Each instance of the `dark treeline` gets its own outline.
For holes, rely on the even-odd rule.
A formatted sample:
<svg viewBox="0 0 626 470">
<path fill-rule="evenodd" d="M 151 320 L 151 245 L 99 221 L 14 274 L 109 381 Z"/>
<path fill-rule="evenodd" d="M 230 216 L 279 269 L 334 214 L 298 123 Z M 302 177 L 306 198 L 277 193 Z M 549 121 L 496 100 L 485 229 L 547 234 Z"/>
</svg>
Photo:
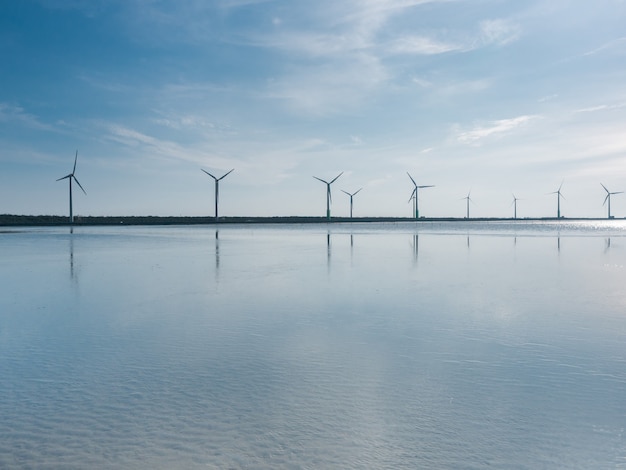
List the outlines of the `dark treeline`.
<svg viewBox="0 0 626 470">
<path fill-rule="evenodd" d="M 214 217 L 153 216 L 77 216 L 74 221 L 73 226 L 108 225 L 180 225 L 217 224 Z M 34 215 L 22 215 L 0 214 L 0 226 L 46 226 L 69 225 L 68 216 Z M 327 223 L 326 217 L 313 217 L 289 216 L 287 217 L 220 217 L 218 224 L 267 223 Z M 331 222 L 380 222 L 414 220 L 409 218 L 378 218 L 374 217 L 360 218 L 349 218 L 334 217 Z"/>
<path fill-rule="evenodd" d="M 284 224 L 329 223 L 326 217 L 287 216 L 283 217 L 221 217 L 217 223 L 214 217 L 155 216 L 76 216 L 73 226 L 134 225 L 184 225 L 247 224 L 255 223 L 260 224 Z M 68 216 L 42 215 L 22 215 L 0 214 L 0 226 L 69 226 Z M 414 218 L 389 217 L 333 217 L 330 222 L 335 223 L 392 222 L 401 222 L 416 221 Z M 450 221 L 491 221 L 504 220 L 511 221 L 515 219 L 508 218 L 422 218 L 417 221 L 435 221 L 439 222 Z M 516 219 L 520 220 L 575 220 L 577 219 L 535 218 Z M 604 220 L 602 219 L 583 219 L 587 220 Z"/>
</svg>

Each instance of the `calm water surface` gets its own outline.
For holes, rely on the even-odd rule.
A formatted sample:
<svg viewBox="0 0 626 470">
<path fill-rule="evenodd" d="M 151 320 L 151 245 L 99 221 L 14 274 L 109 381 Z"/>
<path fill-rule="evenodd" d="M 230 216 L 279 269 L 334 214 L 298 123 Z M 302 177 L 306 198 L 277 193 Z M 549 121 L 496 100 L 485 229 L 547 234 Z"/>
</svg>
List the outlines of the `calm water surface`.
<svg viewBox="0 0 626 470">
<path fill-rule="evenodd" d="M 0 468 L 246 468 L 408 468 L 626 468 L 626 223 L 608 222 L 430 223 L 280 226 L 187 227 L 111 227 L 8 230 L 0 234 Z"/>
</svg>

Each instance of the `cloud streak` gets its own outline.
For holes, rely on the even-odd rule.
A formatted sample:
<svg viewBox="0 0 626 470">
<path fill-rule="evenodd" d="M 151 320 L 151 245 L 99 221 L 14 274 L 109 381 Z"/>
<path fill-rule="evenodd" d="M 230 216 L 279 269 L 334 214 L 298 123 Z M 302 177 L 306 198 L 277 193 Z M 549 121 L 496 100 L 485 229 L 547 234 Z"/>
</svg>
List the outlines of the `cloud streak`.
<svg viewBox="0 0 626 470">
<path fill-rule="evenodd" d="M 477 126 L 470 130 L 461 132 L 456 136 L 459 142 L 467 144 L 476 144 L 485 139 L 497 135 L 507 134 L 527 124 L 531 121 L 539 118 L 541 116 L 533 115 L 524 115 L 512 118 L 493 121 L 485 125 Z"/>
<path fill-rule="evenodd" d="M 11 105 L 7 103 L 0 103 L 0 122 L 11 123 L 16 123 L 23 126 L 34 129 L 39 130 L 52 131 L 56 130 L 53 126 L 43 123 L 35 116 L 27 112 L 20 106 Z"/>
</svg>

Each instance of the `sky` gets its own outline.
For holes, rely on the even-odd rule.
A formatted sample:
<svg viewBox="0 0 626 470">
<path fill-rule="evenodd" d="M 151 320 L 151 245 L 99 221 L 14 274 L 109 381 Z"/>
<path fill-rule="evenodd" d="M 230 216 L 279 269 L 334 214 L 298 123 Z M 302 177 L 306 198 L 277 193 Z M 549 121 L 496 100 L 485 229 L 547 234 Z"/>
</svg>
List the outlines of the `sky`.
<svg viewBox="0 0 626 470">
<path fill-rule="evenodd" d="M 556 190 L 562 185 L 561 215 L 568 217 L 607 217 L 603 184 L 611 191 L 626 191 L 626 0 L 315 0 L 106 0 L 25 0 L 0 2 L 0 214 L 68 214 L 68 180 L 55 181 L 71 172 L 77 150 L 76 176 L 87 194 L 74 187 L 74 215 L 127 215 L 205 216 L 214 214 L 214 182 L 202 169 L 218 176 L 234 169 L 220 184 L 220 216 L 325 216 L 327 188 L 313 176 L 329 181 L 343 171 L 332 187 L 332 215 L 349 216 L 349 193 L 363 188 L 354 198 L 354 216 L 412 216 L 410 173 L 419 185 L 435 185 L 419 192 L 420 215 L 428 217 L 465 217 L 467 193 L 471 193 L 471 217 L 512 217 L 514 193 L 519 217 L 556 217 Z M 612 196 L 612 216 L 626 217 L 626 193 Z"/>
</svg>

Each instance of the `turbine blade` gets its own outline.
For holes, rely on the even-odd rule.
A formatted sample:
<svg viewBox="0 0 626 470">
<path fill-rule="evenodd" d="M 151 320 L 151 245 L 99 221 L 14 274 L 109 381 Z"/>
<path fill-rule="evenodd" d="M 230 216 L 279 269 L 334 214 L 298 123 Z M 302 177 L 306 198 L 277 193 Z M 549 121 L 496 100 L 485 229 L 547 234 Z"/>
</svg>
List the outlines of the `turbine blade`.
<svg viewBox="0 0 626 470">
<path fill-rule="evenodd" d="M 415 186 L 417 186 L 416 182 L 415 181 L 412 177 L 408 171 L 407 174 Z"/>
<path fill-rule="evenodd" d="M 327 193 L 328 195 L 329 201 L 332 205 L 332 194 L 330 186 L 330 183 L 327 183 Z"/>
<path fill-rule="evenodd" d="M 559 193 L 563 185 L 564 181 L 565 180 L 563 180 L 559 187 L 558 191 Z"/>
<path fill-rule="evenodd" d="M 72 174 L 69 174 L 56 180 L 57 181 L 58 181 L 72 177 Z"/>
<path fill-rule="evenodd" d="M 610 194 L 621 194 L 625 192 L 621 191 L 619 192 L 614 192 Z"/>
<path fill-rule="evenodd" d="M 73 167 L 72 176 L 75 172 L 77 161 L 77 155 L 78 151 L 76 150 L 74 166 Z"/>
<path fill-rule="evenodd" d="M 408 201 L 409 202 L 413 199 L 415 195 L 417 190 L 415 188 L 412 192 Z"/>
<path fill-rule="evenodd" d="M 315 176 L 312 177 L 326 184 L 330 184 L 328 182 L 322 179 Z"/>
<path fill-rule="evenodd" d="M 213 175 L 207 171 L 203 169 L 200 170 L 202 171 L 217 181 L 217 178 Z"/>
<path fill-rule="evenodd" d="M 86 195 L 86 193 L 84 189 L 80 183 L 79 182 L 73 174 L 72 176 L 71 176 L 78 185 L 85 195 Z"/>
<path fill-rule="evenodd" d="M 361 188 L 354 193 L 351 195 L 353 196 L 360 192 L 363 188 Z"/>
<path fill-rule="evenodd" d="M 604 188 L 607 193 L 609 193 L 609 190 L 605 187 L 607 186 L 605 186 L 601 183 L 600 183 L 603 188 Z"/>
<path fill-rule="evenodd" d="M 435 187 L 434 185 L 423 185 L 419 186 L 416 186 L 421 189 L 423 188 L 426 188 Z"/>
<path fill-rule="evenodd" d="M 353 195 L 348 192 L 343 190 L 342 190 L 340 190 L 349 196 L 351 196 Z"/>
<path fill-rule="evenodd" d="M 607 201 L 610 197 L 610 195 L 612 194 L 608 193 L 605 198 L 603 202 L 603 206 L 605 205 Z"/>
<path fill-rule="evenodd" d="M 233 168 L 217 180 L 220 180 L 224 178 L 234 171 L 234 168 Z"/>
<path fill-rule="evenodd" d="M 343 171 L 338 175 L 332 180 L 331 180 L 329 184 L 331 184 L 339 178 L 343 173 Z"/>
</svg>

